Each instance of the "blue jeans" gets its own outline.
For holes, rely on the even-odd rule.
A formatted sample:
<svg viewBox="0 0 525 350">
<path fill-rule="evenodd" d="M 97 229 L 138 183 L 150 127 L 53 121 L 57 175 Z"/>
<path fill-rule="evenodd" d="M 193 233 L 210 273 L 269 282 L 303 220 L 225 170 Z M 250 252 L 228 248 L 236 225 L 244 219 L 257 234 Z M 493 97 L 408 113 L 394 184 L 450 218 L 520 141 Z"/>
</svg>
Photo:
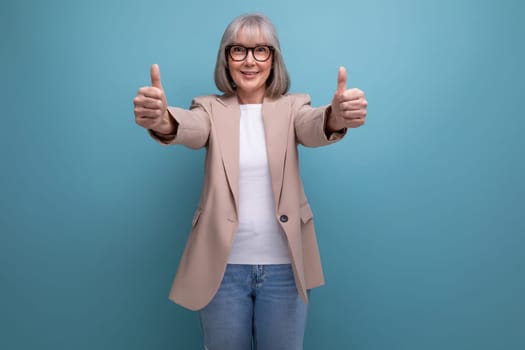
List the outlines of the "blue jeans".
<svg viewBox="0 0 525 350">
<path fill-rule="evenodd" d="M 204 350 L 248 350 L 252 349 L 261 350 L 301 350 L 303 346 L 303 340 L 307 315 L 307 304 L 299 297 L 294 280 L 291 264 L 271 265 L 247 265 L 229 264 L 218 292 L 207 306 L 199 311 L 201 324 L 204 336 Z"/>
</svg>

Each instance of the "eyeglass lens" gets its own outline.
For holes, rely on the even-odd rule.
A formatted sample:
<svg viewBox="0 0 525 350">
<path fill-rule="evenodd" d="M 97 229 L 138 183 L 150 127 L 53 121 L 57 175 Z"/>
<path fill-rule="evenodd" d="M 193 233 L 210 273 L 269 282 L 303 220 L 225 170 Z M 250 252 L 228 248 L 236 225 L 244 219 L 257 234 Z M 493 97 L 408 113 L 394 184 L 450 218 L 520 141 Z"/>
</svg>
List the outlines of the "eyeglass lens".
<svg viewBox="0 0 525 350">
<path fill-rule="evenodd" d="M 248 51 L 252 51 L 252 54 L 255 60 L 260 61 L 266 61 L 270 57 L 271 51 L 270 46 L 257 46 L 252 48 L 248 48 L 240 45 L 235 45 L 230 47 L 229 52 L 231 58 L 235 61 L 243 61 L 248 56 Z"/>
</svg>

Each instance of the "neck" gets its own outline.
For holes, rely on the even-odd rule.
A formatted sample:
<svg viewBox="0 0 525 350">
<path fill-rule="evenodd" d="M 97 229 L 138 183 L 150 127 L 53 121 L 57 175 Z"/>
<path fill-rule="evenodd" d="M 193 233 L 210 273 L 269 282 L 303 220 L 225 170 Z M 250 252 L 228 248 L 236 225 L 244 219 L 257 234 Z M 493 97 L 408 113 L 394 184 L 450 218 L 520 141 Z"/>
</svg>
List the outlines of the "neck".
<svg viewBox="0 0 525 350">
<path fill-rule="evenodd" d="M 262 104 L 265 94 L 265 90 L 266 89 L 255 92 L 251 92 L 237 91 L 237 97 L 239 104 Z"/>
</svg>

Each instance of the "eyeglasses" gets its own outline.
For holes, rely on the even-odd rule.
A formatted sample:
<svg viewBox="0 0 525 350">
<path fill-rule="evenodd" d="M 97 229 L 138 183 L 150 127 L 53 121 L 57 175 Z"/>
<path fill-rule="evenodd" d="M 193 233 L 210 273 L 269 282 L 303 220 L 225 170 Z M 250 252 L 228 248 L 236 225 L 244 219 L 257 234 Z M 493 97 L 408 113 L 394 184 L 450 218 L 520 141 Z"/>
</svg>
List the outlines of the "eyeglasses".
<svg viewBox="0 0 525 350">
<path fill-rule="evenodd" d="M 230 45 L 226 47 L 226 52 L 230 57 L 234 61 L 238 61 L 236 62 L 242 61 L 246 59 L 249 51 L 251 50 L 254 59 L 259 62 L 264 62 L 268 60 L 271 56 L 272 52 L 274 51 L 274 47 L 266 45 L 261 45 L 253 47 L 245 47 L 241 45 Z"/>
</svg>

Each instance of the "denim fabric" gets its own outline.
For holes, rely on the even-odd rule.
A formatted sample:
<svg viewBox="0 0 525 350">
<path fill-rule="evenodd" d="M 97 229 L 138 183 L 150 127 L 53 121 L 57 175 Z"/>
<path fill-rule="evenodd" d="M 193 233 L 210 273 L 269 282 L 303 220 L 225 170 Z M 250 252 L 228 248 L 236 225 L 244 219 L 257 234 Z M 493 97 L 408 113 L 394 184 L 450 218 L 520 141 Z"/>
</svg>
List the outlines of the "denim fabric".
<svg viewBox="0 0 525 350">
<path fill-rule="evenodd" d="M 204 350 L 301 350 L 303 346 L 303 340 L 307 315 L 307 306 L 299 296 L 295 284 L 291 264 L 271 265 L 245 265 L 229 264 L 220 287 L 213 299 L 206 307 L 199 311 L 204 338 Z"/>
</svg>

